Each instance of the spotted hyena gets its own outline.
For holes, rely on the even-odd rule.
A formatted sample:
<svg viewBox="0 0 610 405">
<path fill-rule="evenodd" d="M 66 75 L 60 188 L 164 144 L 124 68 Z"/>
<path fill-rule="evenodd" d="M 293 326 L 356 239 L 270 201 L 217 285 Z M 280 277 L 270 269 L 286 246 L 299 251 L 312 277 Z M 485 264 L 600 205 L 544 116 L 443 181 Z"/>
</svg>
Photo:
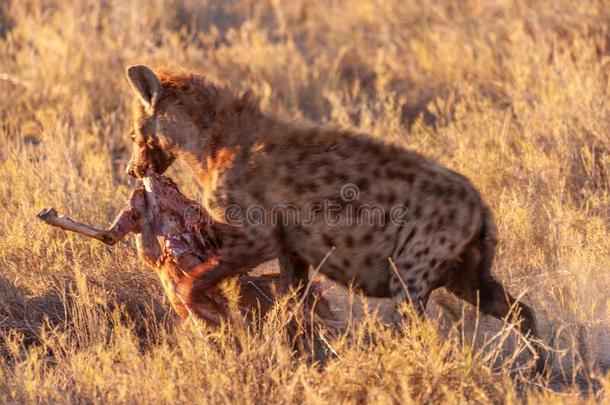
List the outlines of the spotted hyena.
<svg viewBox="0 0 610 405">
<path fill-rule="evenodd" d="M 490 273 L 496 246 L 496 230 L 491 212 L 468 179 L 428 158 L 400 146 L 388 144 L 366 135 L 335 128 L 286 122 L 262 112 L 255 98 L 248 92 L 240 96 L 195 74 L 156 72 L 145 66 L 133 66 L 127 69 L 127 77 L 137 96 L 133 106 L 133 154 L 127 170 L 132 176 L 141 177 L 150 166 L 162 173 L 178 156 L 188 164 L 204 188 L 203 202 L 216 221 L 226 225 L 224 244 L 217 262 L 207 264 L 185 294 L 186 301 L 226 277 L 278 257 L 282 273 L 295 284 L 307 282 L 309 266 L 320 266 L 320 272 L 343 285 L 351 284 L 370 297 L 391 297 L 397 304 L 409 300 L 421 314 L 432 291 L 442 286 L 471 304 L 478 304 L 481 311 L 499 318 L 505 317 L 514 303 L 520 310 L 522 331 L 535 333 L 534 317 L 530 308 L 512 298 Z M 396 207 L 406 207 L 407 215 L 398 220 L 392 217 Z"/>
</svg>

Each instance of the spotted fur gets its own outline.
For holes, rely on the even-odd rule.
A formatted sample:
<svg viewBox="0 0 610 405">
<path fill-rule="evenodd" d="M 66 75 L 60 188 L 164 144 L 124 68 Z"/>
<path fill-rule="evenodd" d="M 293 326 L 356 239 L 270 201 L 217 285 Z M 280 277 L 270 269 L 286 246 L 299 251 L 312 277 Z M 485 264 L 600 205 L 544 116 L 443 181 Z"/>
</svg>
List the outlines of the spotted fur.
<svg viewBox="0 0 610 405">
<path fill-rule="evenodd" d="M 496 232 L 492 215 L 478 192 L 468 179 L 428 158 L 401 146 L 388 144 L 366 135 L 330 127 L 297 124 L 280 120 L 261 111 L 255 98 L 249 92 L 240 97 L 229 90 L 191 73 L 155 73 L 144 65 L 128 68 L 128 77 L 138 97 L 134 105 L 134 152 L 129 171 L 136 176 L 152 163 L 161 172 L 178 156 L 188 164 L 204 188 L 203 204 L 218 223 L 225 223 L 223 245 L 218 262 L 202 269 L 186 296 L 208 289 L 226 276 L 250 269 L 263 262 L 279 257 L 282 272 L 296 284 L 306 281 L 309 267 L 321 265 L 320 272 L 342 284 L 355 286 L 369 296 L 390 297 L 397 303 L 410 301 L 418 312 L 422 312 L 432 290 L 443 286 L 470 303 L 479 303 L 482 312 L 498 317 L 506 317 L 514 300 L 490 274 L 496 245 Z M 381 207 L 381 221 L 358 221 L 360 207 Z M 530 308 L 520 303 L 523 330 L 534 332 L 534 319 Z M 275 223 L 267 216 L 280 206 L 290 206 L 298 216 L 298 222 L 285 221 L 291 212 L 282 211 Z M 245 214 L 249 207 L 260 206 L 266 215 L 267 222 L 259 224 Z M 394 222 L 389 214 L 398 205 L 408 208 L 407 220 Z M 345 185 L 356 186 L 358 198 L 348 202 L 340 192 Z M 322 216 L 325 202 L 335 204 L 335 219 Z M 228 222 L 226 214 L 237 207 L 239 214 Z"/>
</svg>

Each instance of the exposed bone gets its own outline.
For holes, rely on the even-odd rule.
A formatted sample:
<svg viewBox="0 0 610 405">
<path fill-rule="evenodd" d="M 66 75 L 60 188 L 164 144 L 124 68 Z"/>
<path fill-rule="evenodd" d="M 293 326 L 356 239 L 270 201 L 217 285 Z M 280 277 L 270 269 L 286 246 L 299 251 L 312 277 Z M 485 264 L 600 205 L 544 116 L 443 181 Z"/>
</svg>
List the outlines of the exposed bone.
<svg viewBox="0 0 610 405">
<path fill-rule="evenodd" d="M 208 214 L 200 205 L 181 194 L 174 182 L 167 177 L 151 173 L 143 180 L 144 186 L 135 190 L 125 206 L 118 214 L 112 225 L 105 230 L 78 222 L 66 216 L 59 216 L 54 208 L 40 210 L 37 216 L 47 224 L 97 239 L 109 245 L 113 245 L 130 233 L 134 233 L 139 257 L 150 267 L 156 271 L 172 306 L 180 316 L 184 318 L 193 315 L 209 324 L 217 325 L 222 318 L 228 316 L 226 299 L 216 287 L 197 297 L 188 307 L 177 293 L 181 284 L 189 280 L 189 272 L 200 265 L 214 259 L 217 252 L 219 233 Z M 243 276 L 239 279 L 240 293 L 238 306 L 247 311 L 256 310 L 261 316 L 271 310 L 276 294 L 285 290 L 280 276 L 266 275 L 257 277 Z M 314 310 L 321 318 L 334 319 L 333 313 L 325 299 L 314 292 L 316 304 Z M 196 213 L 195 218 L 188 218 L 188 213 Z"/>
<path fill-rule="evenodd" d="M 111 230 L 103 230 L 81 223 L 75 221 L 65 215 L 59 216 L 54 208 L 47 209 L 45 208 L 37 214 L 38 218 L 50 225 L 97 239 L 109 245 L 113 245 L 125 235 L 114 234 Z"/>
</svg>

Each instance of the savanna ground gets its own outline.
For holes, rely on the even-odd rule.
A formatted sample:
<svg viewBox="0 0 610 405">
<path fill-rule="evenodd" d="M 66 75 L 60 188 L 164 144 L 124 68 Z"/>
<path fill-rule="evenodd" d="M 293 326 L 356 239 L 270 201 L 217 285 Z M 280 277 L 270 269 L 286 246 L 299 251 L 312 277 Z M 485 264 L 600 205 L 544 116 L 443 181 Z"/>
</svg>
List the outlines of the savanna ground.
<svg viewBox="0 0 610 405">
<path fill-rule="evenodd" d="M 610 352 L 610 3 L 606 1 L 454 1 L 160 0 L 3 0 L 0 4 L 0 242 L 0 402 L 87 403 L 280 402 L 437 403 L 592 402 L 608 400 Z M 476 318 L 475 311 L 440 291 L 431 302 L 427 323 L 415 322 L 398 335 L 369 317 L 354 323 L 350 334 L 330 340 L 338 355 L 321 366 L 293 354 L 278 326 L 289 311 L 285 302 L 259 332 L 247 333 L 235 326 L 201 337 L 190 325 L 180 325 L 169 310 L 154 274 L 139 263 L 132 238 L 111 249 L 95 241 L 53 230 L 36 220 L 35 213 L 45 205 L 96 224 L 108 223 L 137 183 L 124 174 L 129 152 L 127 104 L 132 97 L 122 71 L 134 62 L 169 68 L 191 68 L 239 90 L 251 88 L 261 97 L 264 110 L 288 117 L 341 124 L 407 145 L 470 177 L 495 211 L 501 240 L 493 274 L 535 308 L 543 336 L 552 349 L 552 375 L 534 380 L 529 377 L 526 346 L 499 322 Z M 180 163 L 169 170 L 187 195 L 198 195 L 191 175 Z M 334 285 L 329 296 L 345 311 L 350 300 Z"/>
</svg>

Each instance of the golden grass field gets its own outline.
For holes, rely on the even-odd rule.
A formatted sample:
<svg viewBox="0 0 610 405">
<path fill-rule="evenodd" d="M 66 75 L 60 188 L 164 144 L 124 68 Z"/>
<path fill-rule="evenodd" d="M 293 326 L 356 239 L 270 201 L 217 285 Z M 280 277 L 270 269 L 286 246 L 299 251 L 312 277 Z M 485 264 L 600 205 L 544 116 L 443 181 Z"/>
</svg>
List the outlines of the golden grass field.
<svg viewBox="0 0 610 405">
<path fill-rule="evenodd" d="M 610 6 L 609 0 L 493 0 L 487 1 L 323 0 L 3 0 L 0 4 L 0 324 L 0 403 L 9 403 L 485 403 L 575 403 L 608 401 L 610 357 Z M 354 320 L 349 334 L 330 340 L 338 355 L 320 366 L 303 355 L 294 355 L 279 326 L 290 310 L 286 301 L 280 304 L 275 316 L 255 332 L 229 326 L 201 337 L 192 326 L 181 324 L 170 311 L 154 273 L 137 260 L 133 238 L 113 247 L 47 227 L 34 217 L 46 205 L 99 226 L 110 222 L 137 183 L 124 173 L 131 150 L 127 132 L 131 91 L 123 73 L 126 66 L 138 63 L 173 69 L 193 69 L 240 91 L 251 87 L 261 98 L 264 110 L 281 116 L 346 126 L 404 144 L 470 177 L 494 210 L 501 240 L 493 273 L 515 294 L 534 307 L 546 344 L 552 348 L 550 374 L 532 379 L 525 346 L 501 322 L 475 318 L 477 312 L 440 291 L 432 301 L 427 322 L 415 321 L 399 335 L 368 316 Z M 197 196 L 198 185 L 183 164 L 175 164 L 168 172 L 189 196 Z M 347 297 L 339 286 L 329 286 L 330 297 L 347 314 Z"/>
</svg>

